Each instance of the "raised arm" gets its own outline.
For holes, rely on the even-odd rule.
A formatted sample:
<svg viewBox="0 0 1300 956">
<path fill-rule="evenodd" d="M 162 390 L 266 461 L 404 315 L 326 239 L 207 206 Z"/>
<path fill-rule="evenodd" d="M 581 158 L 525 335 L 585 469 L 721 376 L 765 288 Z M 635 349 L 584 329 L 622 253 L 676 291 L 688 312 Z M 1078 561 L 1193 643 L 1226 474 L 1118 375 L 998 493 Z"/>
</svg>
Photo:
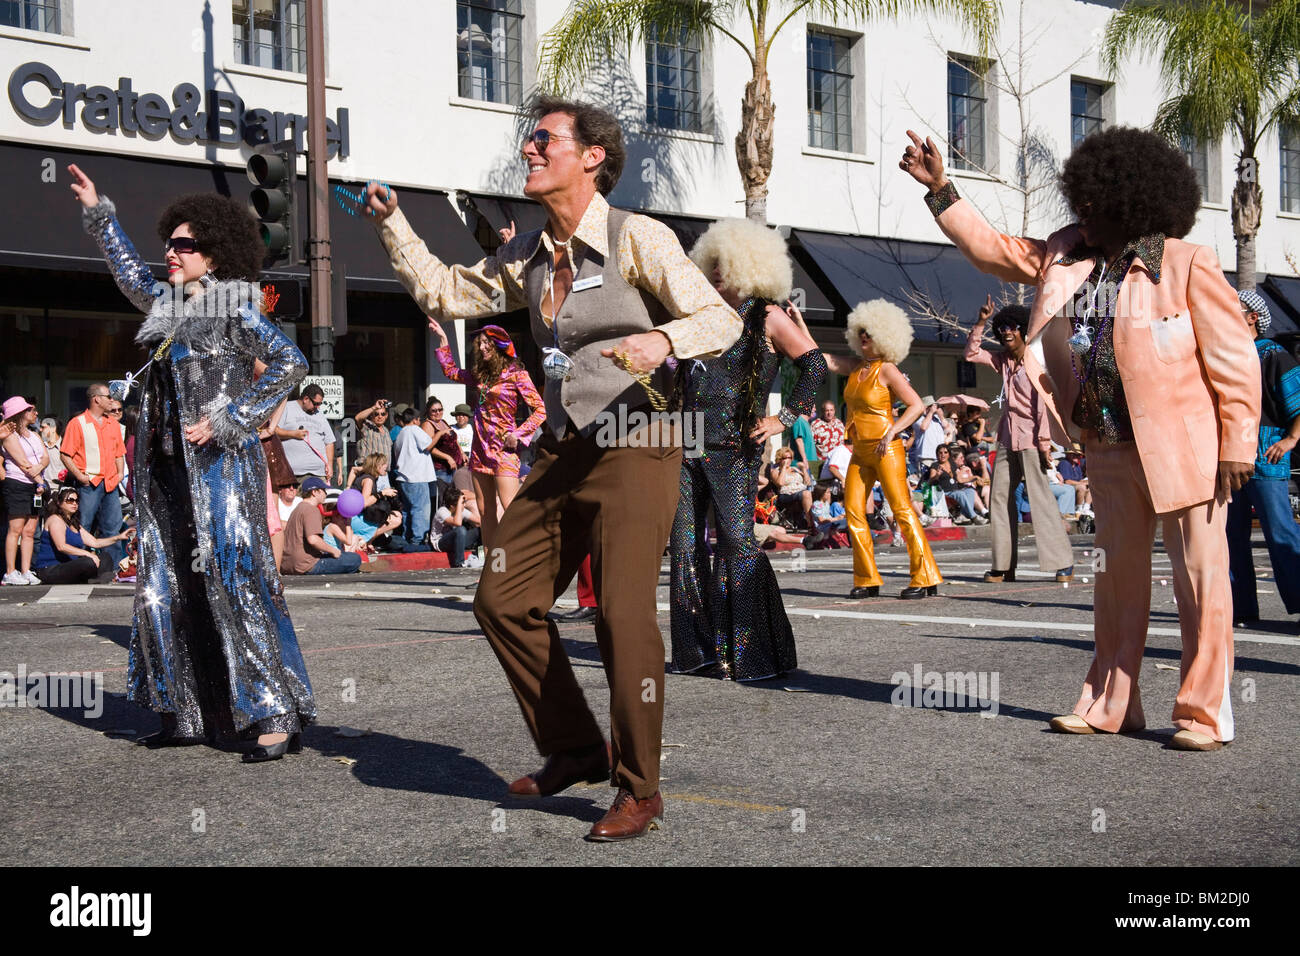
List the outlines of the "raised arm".
<svg viewBox="0 0 1300 956">
<path fill-rule="evenodd" d="M 378 234 L 396 276 L 424 312 L 447 319 L 475 318 L 523 308 L 527 304 L 519 279 L 528 257 L 522 254 L 533 232 L 502 245 L 495 253 L 472 266 L 446 265 L 430 252 L 399 210 L 396 190 L 371 182 L 367 187 L 368 211 L 377 221 Z"/>
<path fill-rule="evenodd" d="M 670 346 L 669 354 L 679 359 L 716 357 L 732 345 L 742 332 L 743 323 L 684 252 L 675 234 L 664 224 L 645 216 L 628 216 L 619 234 L 618 261 L 621 275 L 628 283 L 653 295 L 674 319 L 645 334 L 653 341 L 660 332 Z M 646 356 L 642 363 L 628 350 L 638 369 L 657 367 L 667 355 L 659 355 L 657 363 L 649 364 L 655 356 Z"/>
<path fill-rule="evenodd" d="M 997 364 L 992 355 L 983 346 L 983 339 L 987 321 L 992 316 L 994 309 L 994 303 L 990 294 L 985 303 L 979 310 L 977 321 L 968 335 L 964 356 L 966 361 L 974 363 L 984 364 L 997 369 Z"/>
<path fill-rule="evenodd" d="M 1047 243 L 1034 239 L 1012 237 L 994 230 L 970 203 L 961 199 L 955 187 L 946 176 L 941 152 L 929 137 L 923 142 L 913 131 L 907 130 L 912 145 L 905 148 L 899 167 L 927 189 L 925 201 L 940 228 L 975 268 L 1010 282 L 1035 285 L 1046 261 Z"/>
<path fill-rule="evenodd" d="M 857 357 L 837 355 L 822 351 L 823 357 L 829 370 L 841 376 L 847 376 L 853 373 L 861 363 L 861 359 Z"/>
<path fill-rule="evenodd" d="M 296 345 L 273 323 L 267 320 L 254 304 L 256 288 L 250 285 L 242 289 L 246 294 L 245 303 L 228 323 L 227 338 L 235 347 L 267 365 L 265 373 L 238 395 L 220 394 L 202 409 L 210 424 L 213 438 L 225 448 L 239 448 L 255 435 L 258 425 L 269 417 L 276 408 L 300 382 L 308 370 L 306 359 Z"/>
<path fill-rule="evenodd" d="M 67 167 L 73 177 L 72 190 L 82 205 L 83 227 L 96 241 L 120 290 L 136 308 L 143 312 L 148 312 L 156 300 L 158 289 L 165 290 L 165 284 L 158 282 L 119 224 L 114 204 L 105 196 L 99 196 L 93 183 L 75 164 Z"/>
</svg>

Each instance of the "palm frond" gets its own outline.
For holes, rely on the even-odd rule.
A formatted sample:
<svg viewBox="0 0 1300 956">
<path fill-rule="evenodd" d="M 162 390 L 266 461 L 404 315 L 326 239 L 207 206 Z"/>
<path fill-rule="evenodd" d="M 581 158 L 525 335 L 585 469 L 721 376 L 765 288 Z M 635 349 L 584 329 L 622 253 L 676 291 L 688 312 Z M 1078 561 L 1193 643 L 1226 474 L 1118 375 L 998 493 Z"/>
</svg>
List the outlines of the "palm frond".
<svg viewBox="0 0 1300 956">
<path fill-rule="evenodd" d="M 831 20 L 853 17 L 865 23 L 896 20 L 903 16 L 928 14 L 952 19 L 968 30 L 977 45 L 973 52 L 981 59 L 988 57 L 1000 20 L 1001 9 L 998 0 L 797 0 L 797 5 L 805 7 L 810 17 L 823 20 Z"/>
<path fill-rule="evenodd" d="M 578 86 L 598 66 L 652 34 L 675 36 L 682 30 L 704 37 L 717 32 L 731 37 L 728 31 L 736 5 L 736 0 L 573 0 L 565 14 L 543 38 L 540 47 L 541 84 L 549 90 L 564 92 Z"/>
</svg>

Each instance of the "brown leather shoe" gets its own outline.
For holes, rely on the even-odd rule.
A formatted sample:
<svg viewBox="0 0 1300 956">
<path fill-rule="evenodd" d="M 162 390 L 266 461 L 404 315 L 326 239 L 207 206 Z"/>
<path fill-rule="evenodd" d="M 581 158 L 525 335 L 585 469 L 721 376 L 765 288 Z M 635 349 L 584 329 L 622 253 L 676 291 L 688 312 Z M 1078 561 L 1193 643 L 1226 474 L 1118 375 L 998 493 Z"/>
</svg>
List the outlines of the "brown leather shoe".
<svg viewBox="0 0 1300 956">
<path fill-rule="evenodd" d="M 659 828 L 663 822 L 663 801 L 659 791 L 650 797 L 638 800 L 626 789 L 620 788 L 610 809 L 602 819 L 593 826 L 586 839 L 595 842 L 612 842 L 640 837 L 650 830 Z"/>
<path fill-rule="evenodd" d="M 983 577 L 984 583 L 994 583 L 1015 582 L 1015 571 L 1012 569 L 1003 571 L 992 569 L 985 572 Z"/>
<path fill-rule="evenodd" d="M 520 778 L 509 785 L 509 793 L 516 796 L 548 796 L 564 790 L 578 782 L 596 783 L 605 782 L 610 779 L 612 757 L 609 743 L 602 743 L 598 745 L 558 752 L 549 756 L 540 771 Z"/>
</svg>

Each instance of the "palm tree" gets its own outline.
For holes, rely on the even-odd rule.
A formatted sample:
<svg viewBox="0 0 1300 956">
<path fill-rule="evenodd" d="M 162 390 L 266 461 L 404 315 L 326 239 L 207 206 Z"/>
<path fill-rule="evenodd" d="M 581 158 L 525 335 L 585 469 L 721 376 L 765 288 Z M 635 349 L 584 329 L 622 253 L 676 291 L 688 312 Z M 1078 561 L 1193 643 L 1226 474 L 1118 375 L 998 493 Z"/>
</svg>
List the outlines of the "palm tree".
<svg viewBox="0 0 1300 956">
<path fill-rule="evenodd" d="M 744 51 L 752 66 L 752 79 L 747 83 L 741 105 L 741 124 L 735 139 L 736 156 L 744 187 L 747 218 L 766 223 L 767 182 L 773 163 L 774 111 L 767 66 L 777 34 L 801 12 L 820 20 L 856 18 L 861 21 L 891 19 L 910 13 L 933 13 L 955 16 L 976 38 L 979 55 L 985 54 L 999 17 L 999 0 L 574 0 L 565 14 L 543 40 L 541 52 L 544 80 L 553 90 L 578 86 L 594 67 L 611 59 L 619 47 L 626 49 L 652 35 L 678 37 L 683 30 L 698 37 L 717 36 L 733 41 Z M 739 22 L 741 35 L 733 32 Z"/>
<path fill-rule="evenodd" d="M 1102 49 L 1103 67 L 1116 77 L 1124 55 L 1133 50 L 1159 60 L 1166 98 L 1158 108 L 1153 129 L 1175 142 L 1187 135 L 1212 144 L 1232 130 L 1241 146 L 1230 208 L 1237 249 L 1237 278 L 1239 290 L 1256 288 L 1256 236 L 1261 222 L 1262 200 L 1256 150 L 1268 129 L 1300 118 L 1300 85 L 1297 74 L 1297 59 L 1300 55 L 1300 0 L 1285 0 L 1256 4 L 1223 0 L 1158 0 L 1126 4 L 1108 23 Z"/>
</svg>

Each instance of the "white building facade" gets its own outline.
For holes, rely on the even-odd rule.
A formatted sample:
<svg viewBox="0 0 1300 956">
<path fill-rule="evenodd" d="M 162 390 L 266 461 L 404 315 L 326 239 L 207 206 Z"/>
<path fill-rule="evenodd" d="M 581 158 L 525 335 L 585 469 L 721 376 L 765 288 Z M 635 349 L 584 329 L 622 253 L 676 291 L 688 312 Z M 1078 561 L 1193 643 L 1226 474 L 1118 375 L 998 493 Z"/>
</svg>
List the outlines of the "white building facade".
<svg viewBox="0 0 1300 956">
<path fill-rule="evenodd" d="M 151 220 L 185 183 L 246 196 L 245 164 L 259 138 L 302 137 L 306 111 L 304 0 L 0 0 L 0 62 L 8 87 L 0 115 L 0 148 L 11 191 L 0 241 L 0 332 L 19 345 L 6 356 L 5 392 L 30 394 L 56 414 L 76 413 L 84 384 L 134 367 L 130 308 L 113 292 L 80 228 L 64 165 L 77 161 L 115 201 L 147 259 L 160 263 Z M 998 287 L 955 259 L 911 180 L 896 167 L 909 128 L 934 137 L 947 152 L 957 187 L 1000 229 L 1043 236 L 1070 219 L 1054 187 L 1040 189 L 1027 199 L 1016 187 L 1019 153 L 1032 138 L 1042 183 L 1067 156 L 1076 137 L 1104 125 L 1150 126 L 1162 95 L 1154 63 L 1131 61 L 1117 80 L 1103 74 L 1097 52 L 1103 29 L 1118 4 L 1072 0 L 1007 0 L 988 73 L 973 64 L 973 40 L 951 22 L 928 18 L 864 24 L 792 18 L 777 35 L 768 58 L 777 127 L 767 209 L 769 222 L 789 233 L 809 318 L 820 343 L 843 343 L 844 310 L 874 291 L 915 307 L 918 294 L 970 324 L 987 291 Z M 566 11 L 567 0 L 401 0 L 378 7 L 360 0 L 325 0 L 327 110 L 331 123 L 330 178 L 349 185 L 375 178 L 396 186 L 418 231 L 452 261 L 470 261 L 494 246 L 496 228 L 516 212 L 535 217 L 521 198 L 518 106 L 538 84 L 539 44 Z M 734 41 L 686 37 L 631 50 L 589 82 L 584 97 L 615 109 L 627 130 L 629 157 L 613 204 L 664 215 L 689 237 L 715 218 L 744 215 L 734 144 L 750 62 Z M 340 330 L 336 369 L 349 380 L 348 414 L 381 396 L 408 402 L 432 389 L 449 404 L 464 393 L 439 375 L 421 315 L 388 274 L 370 225 L 333 205 L 335 261 L 346 273 L 347 331 Z M 1279 280 L 1271 295 L 1279 300 L 1300 253 L 1300 136 L 1271 131 L 1259 149 L 1264 214 L 1257 245 L 1258 271 Z M 1237 143 L 1184 144 L 1204 184 L 1205 203 L 1189 240 L 1212 246 L 1228 271 L 1236 266 L 1228 202 L 1235 179 Z M 905 367 L 921 392 L 997 392 L 991 377 L 960 362 L 960 337 L 931 323 Z M 294 324 L 299 342 L 310 355 L 305 317 Z"/>
</svg>

